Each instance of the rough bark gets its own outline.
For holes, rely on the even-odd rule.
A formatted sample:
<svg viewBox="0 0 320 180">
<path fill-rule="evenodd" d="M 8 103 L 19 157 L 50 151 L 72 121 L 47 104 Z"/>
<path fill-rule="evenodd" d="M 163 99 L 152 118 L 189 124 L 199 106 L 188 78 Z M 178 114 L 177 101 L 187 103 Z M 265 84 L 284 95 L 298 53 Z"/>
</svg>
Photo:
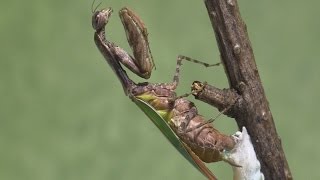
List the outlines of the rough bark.
<svg viewBox="0 0 320 180">
<path fill-rule="evenodd" d="M 264 91 L 255 62 L 254 56 L 248 36 L 245 24 L 241 18 L 238 6 L 236 0 L 204 0 L 213 27 L 221 56 L 221 60 L 224 66 L 226 74 L 228 78 L 230 88 L 222 90 L 205 84 L 202 90 L 195 93 L 196 98 L 211 104 L 221 110 L 233 102 L 236 97 L 237 102 L 226 114 L 235 118 L 240 130 L 244 125 L 247 129 L 262 167 L 262 170 L 267 180 L 272 179 L 276 180 L 283 179 L 293 179 L 282 147 L 280 138 L 277 133 L 273 118 Z"/>
</svg>

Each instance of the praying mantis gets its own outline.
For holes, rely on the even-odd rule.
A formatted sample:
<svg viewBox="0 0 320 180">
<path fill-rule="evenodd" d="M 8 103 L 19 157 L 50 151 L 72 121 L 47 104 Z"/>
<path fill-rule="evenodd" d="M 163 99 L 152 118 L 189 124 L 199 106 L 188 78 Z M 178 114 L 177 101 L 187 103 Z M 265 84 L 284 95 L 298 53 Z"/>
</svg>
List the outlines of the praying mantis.
<svg viewBox="0 0 320 180">
<path fill-rule="evenodd" d="M 125 94 L 129 96 L 144 112 L 183 156 L 209 179 L 216 179 L 215 175 L 207 168 L 203 162 L 209 163 L 224 160 L 228 162 L 225 156 L 228 152 L 232 150 L 236 143 L 234 137 L 222 134 L 205 120 L 203 116 L 199 115 L 196 106 L 190 101 L 184 98 L 188 95 L 177 96 L 174 90 L 178 87 L 180 69 L 183 60 L 195 62 L 206 67 L 218 65 L 216 64 L 211 65 L 183 56 L 178 56 L 177 60 L 176 71 L 173 78 L 173 82 L 169 83 L 152 83 L 146 82 L 140 83 L 136 83 L 129 78 L 125 70 L 122 68 L 121 64 L 140 77 L 147 79 L 150 77 L 152 70 L 155 66 L 149 45 L 147 31 L 143 22 L 133 11 L 127 8 L 123 8 L 119 11 L 119 15 L 125 30 L 128 42 L 133 52 L 133 57 L 124 50 L 113 43 L 108 41 L 105 34 L 105 28 L 113 11 L 111 7 L 100 10 L 94 11 L 92 17 L 92 26 L 95 31 L 94 36 L 94 40 L 97 47 L 115 73 L 122 85 Z"/>
</svg>

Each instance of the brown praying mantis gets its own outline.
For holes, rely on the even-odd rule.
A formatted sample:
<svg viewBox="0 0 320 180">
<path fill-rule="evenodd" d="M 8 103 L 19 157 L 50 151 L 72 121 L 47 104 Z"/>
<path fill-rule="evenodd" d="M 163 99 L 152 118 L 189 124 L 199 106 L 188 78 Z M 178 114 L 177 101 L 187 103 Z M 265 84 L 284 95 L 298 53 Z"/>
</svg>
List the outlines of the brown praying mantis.
<svg viewBox="0 0 320 180">
<path fill-rule="evenodd" d="M 122 64 L 130 70 L 139 76 L 146 79 L 150 77 L 152 69 L 155 67 L 151 53 L 148 40 L 148 33 L 142 21 L 134 12 L 127 8 L 124 8 L 119 11 L 119 15 L 124 27 L 129 44 L 133 52 L 133 57 L 124 50 L 113 43 L 108 41 L 105 34 L 105 27 L 113 11 L 111 7 L 93 12 L 92 19 L 92 25 L 95 31 L 94 36 L 94 40 L 98 48 L 122 84 L 125 94 L 129 96 L 146 114 L 155 124 L 182 155 L 201 171 L 208 179 L 216 179 L 212 172 L 205 166 L 203 162 L 215 162 L 223 160 L 228 161 L 223 157 L 235 146 L 235 141 L 233 137 L 221 133 L 205 120 L 203 116 L 199 115 L 196 106 L 190 101 L 184 98 L 187 95 L 179 96 L 176 95 L 175 90 L 178 86 L 180 69 L 183 60 L 195 62 L 203 65 L 207 67 L 218 65 L 216 64 L 211 65 L 183 56 L 178 56 L 175 74 L 171 83 L 151 83 L 147 82 L 139 83 L 135 83 L 130 79 L 121 65 Z"/>
</svg>

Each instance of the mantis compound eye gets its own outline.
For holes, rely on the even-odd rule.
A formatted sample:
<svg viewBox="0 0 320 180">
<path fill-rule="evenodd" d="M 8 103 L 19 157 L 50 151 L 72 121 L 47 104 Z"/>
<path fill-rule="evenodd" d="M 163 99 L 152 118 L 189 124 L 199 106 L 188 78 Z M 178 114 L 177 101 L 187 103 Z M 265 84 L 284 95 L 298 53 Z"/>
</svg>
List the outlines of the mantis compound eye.
<svg viewBox="0 0 320 180">
<path fill-rule="evenodd" d="M 94 28 L 97 32 L 98 31 L 104 28 L 107 23 L 108 23 L 109 19 L 109 18 L 111 15 L 113 11 L 112 8 L 105 8 L 107 9 L 103 9 L 99 11 L 94 11 L 92 17 L 92 24 L 93 30 Z"/>
</svg>

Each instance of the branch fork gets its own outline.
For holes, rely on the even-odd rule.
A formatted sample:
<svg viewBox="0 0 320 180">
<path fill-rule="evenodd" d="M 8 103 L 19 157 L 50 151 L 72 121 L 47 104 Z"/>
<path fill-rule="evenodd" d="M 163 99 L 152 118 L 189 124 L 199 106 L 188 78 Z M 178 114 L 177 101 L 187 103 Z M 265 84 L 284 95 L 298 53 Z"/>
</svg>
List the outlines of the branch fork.
<svg viewBox="0 0 320 180">
<path fill-rule="evenodd" d="M 266 96 L 259 75 L 250 41 L 248 35 L 246 26 L 241 17 L 238 5 L 236 0 L 204 0 L 212 25 L 221 56 L 221 60 L 225 70 L 229 84 L 229 89 L 220 89 L 210 85 L 197 81 L 192 84 L 192 92 L 196 99 L 203 101 L 215 107 L 221 111 L 228 107 L 233 106 L 223 114 L 235 118 L 239 129 L 246 128 L 251 138 L 253 146 L 261 165 L 261 169 L 266 179 L 293 179 L 282 147 L 281 140 L 277 133 L 276 129 Z"/>
</svg>

